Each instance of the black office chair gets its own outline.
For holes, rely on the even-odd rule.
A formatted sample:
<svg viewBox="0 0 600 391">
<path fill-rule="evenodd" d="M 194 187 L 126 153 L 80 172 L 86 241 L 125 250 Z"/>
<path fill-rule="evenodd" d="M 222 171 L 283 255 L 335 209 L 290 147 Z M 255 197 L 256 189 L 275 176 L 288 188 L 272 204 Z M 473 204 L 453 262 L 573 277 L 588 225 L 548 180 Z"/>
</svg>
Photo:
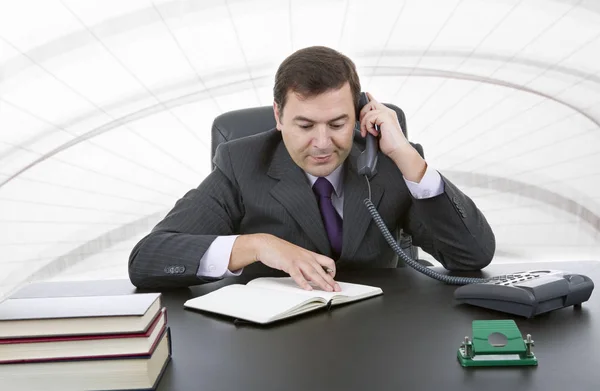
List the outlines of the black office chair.
<svg viewBox="0 0 600 391">
<path fill-rule="evenodd" d="M 276 123 L 272 106 L 257 107 L 237 110 L 224 113 L 216 117 L 213 122 L 211 132 L 211 166 L 214 170 L 214 165 L 213 158 L 218 145 L 226 141 L 244 137 L 270 130 L 276 127 Z M 412 240 L 410 236 L 402 232 L 402 230 L 398 230 L 394 233 L 400 246 L 410 257 L 427 266 L 432 266 L 432 264 L 426 261 L 418 259 L 418 248 L 412 245 Z M 392 104 L 384 103 L 388 108 L 394 109 L 397 115 L 401 126 L 405 136 L 407 137 L 407 128 L 405 114 L 400 108 Z M 358 129 L 355 130 L 355 139 L 360 145 L 365 146 L 364 138 L 361 137 Z M 424 152 L 420 144 L 411 143 L 423 158 Z M 404 267 L 404 262 L 398 259 L 398 267 Z"/>
</svg>

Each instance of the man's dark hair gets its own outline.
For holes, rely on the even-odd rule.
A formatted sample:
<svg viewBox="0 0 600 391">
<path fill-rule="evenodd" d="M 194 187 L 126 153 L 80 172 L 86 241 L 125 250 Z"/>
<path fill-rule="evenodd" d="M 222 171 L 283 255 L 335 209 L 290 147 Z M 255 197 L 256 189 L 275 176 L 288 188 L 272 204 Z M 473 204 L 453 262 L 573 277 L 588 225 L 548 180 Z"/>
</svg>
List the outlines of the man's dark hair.
<svg viewBox="0 0 600 391">
<path fill-rule="evenodd" d="M 301 49 L 293 53 L 283 61 L 276 72 L 274 88 L 274 100 L 282 114 L 285 105 L 288 91 L 292 91 L 304 97 L 312 97 L 333 89 L 339 89 L 348 81 L 354 100 L 355 112 L 358 105 L 361 88 L 355 65 L 351 59 L 335 50 L 321 46 L 314 46 Z"/>
</svg>

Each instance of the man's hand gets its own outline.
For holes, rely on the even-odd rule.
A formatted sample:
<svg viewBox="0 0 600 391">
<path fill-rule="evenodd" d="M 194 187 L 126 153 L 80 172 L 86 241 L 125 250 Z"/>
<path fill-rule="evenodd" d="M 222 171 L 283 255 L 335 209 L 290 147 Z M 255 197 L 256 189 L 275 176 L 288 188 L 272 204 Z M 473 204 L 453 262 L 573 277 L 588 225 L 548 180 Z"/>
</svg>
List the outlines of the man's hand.
<svg viewBox="0 0 600 391">
<path fill-rule="evenodd" d="M 381 151 L 389 157 L 401 149 L 410 146 L 402 131 L 396 112 L 379 102 L 368 92 L 369 103 L 364 106 L 360 113 L 359 119 L 361 135 L 366 138 L 367 132 L 372 134 L 378 137 L 378 133 L 374 126 L 379 125 L 381 136 L 379 144 Z"/>
<path fill-rule="evenodd" d="M 359 115 L 360 127 L 361 135 L 365 138 L 368 132 L 376 136 L 380 136 L 374 126 L 378 124 L 381 135 L 379 141 L 379 147 L 382 152 L 394 161 L 406 179 L 418 183 L 422 179 L 427 167 L 425 161 L 406 139 L 400 125 L 396 112 L 378 101 L 368 92 L 369 103 L 364 106 Z"/>
<path fill-rule="evenodd" d="M 237 270 L 255 261 L 259 261 L 272 268 L 284 271 L 302 288 L 306 290 L 314 289 L 308 282 L 312 282 L 322 289 L 329 292 L 342 290 L 333 278 L 336 272 L 335 262 L 330 258 L 305 249 L 269 234 L 254 234 L 252 235 L 242 235 L 235 240 L 229 265 L 229 270 Z M 255 255 L 252 259 L 248 258 L 250 253 Z"/>
</svg>

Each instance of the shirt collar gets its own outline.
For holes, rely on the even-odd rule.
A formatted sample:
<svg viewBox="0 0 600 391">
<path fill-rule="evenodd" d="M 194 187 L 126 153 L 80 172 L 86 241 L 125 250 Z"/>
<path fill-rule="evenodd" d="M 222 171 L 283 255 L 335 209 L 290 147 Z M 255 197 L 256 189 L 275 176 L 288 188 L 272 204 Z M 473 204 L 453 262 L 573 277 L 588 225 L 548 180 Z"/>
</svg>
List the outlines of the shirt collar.
<svg viewBox="0 0 600 391">
<path fill-rule="evenodd" d="M 342 182 L 342 172 L 343 164 L 340 164 L 331 174 L 325 177 L 333 186 L 337 197 L 341 197 L 343 189 Z M 318 178 L 310 174 L 305 172 L 306 175 L 309 180 L 312 187 Z"/>
</svg>

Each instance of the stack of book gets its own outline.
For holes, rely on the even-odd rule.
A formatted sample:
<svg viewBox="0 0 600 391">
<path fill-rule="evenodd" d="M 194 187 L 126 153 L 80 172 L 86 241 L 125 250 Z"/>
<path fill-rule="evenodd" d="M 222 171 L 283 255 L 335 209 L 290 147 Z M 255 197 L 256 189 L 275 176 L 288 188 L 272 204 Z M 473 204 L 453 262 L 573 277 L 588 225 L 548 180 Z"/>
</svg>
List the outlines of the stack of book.
<svg viewBox="0 0 600 391">
<path fill-rule="evenodd" d="M 34 283 L 24 287 L 0 303 L 0 389 L 8 390 L 154 390 L 171 358 L 171 343 L 166 310 L 161 304 L 161 293 L 136 293 L 135 287 L 127 280 L 105 280 L 101 281 L 86 281 Z"/>
</svg>

